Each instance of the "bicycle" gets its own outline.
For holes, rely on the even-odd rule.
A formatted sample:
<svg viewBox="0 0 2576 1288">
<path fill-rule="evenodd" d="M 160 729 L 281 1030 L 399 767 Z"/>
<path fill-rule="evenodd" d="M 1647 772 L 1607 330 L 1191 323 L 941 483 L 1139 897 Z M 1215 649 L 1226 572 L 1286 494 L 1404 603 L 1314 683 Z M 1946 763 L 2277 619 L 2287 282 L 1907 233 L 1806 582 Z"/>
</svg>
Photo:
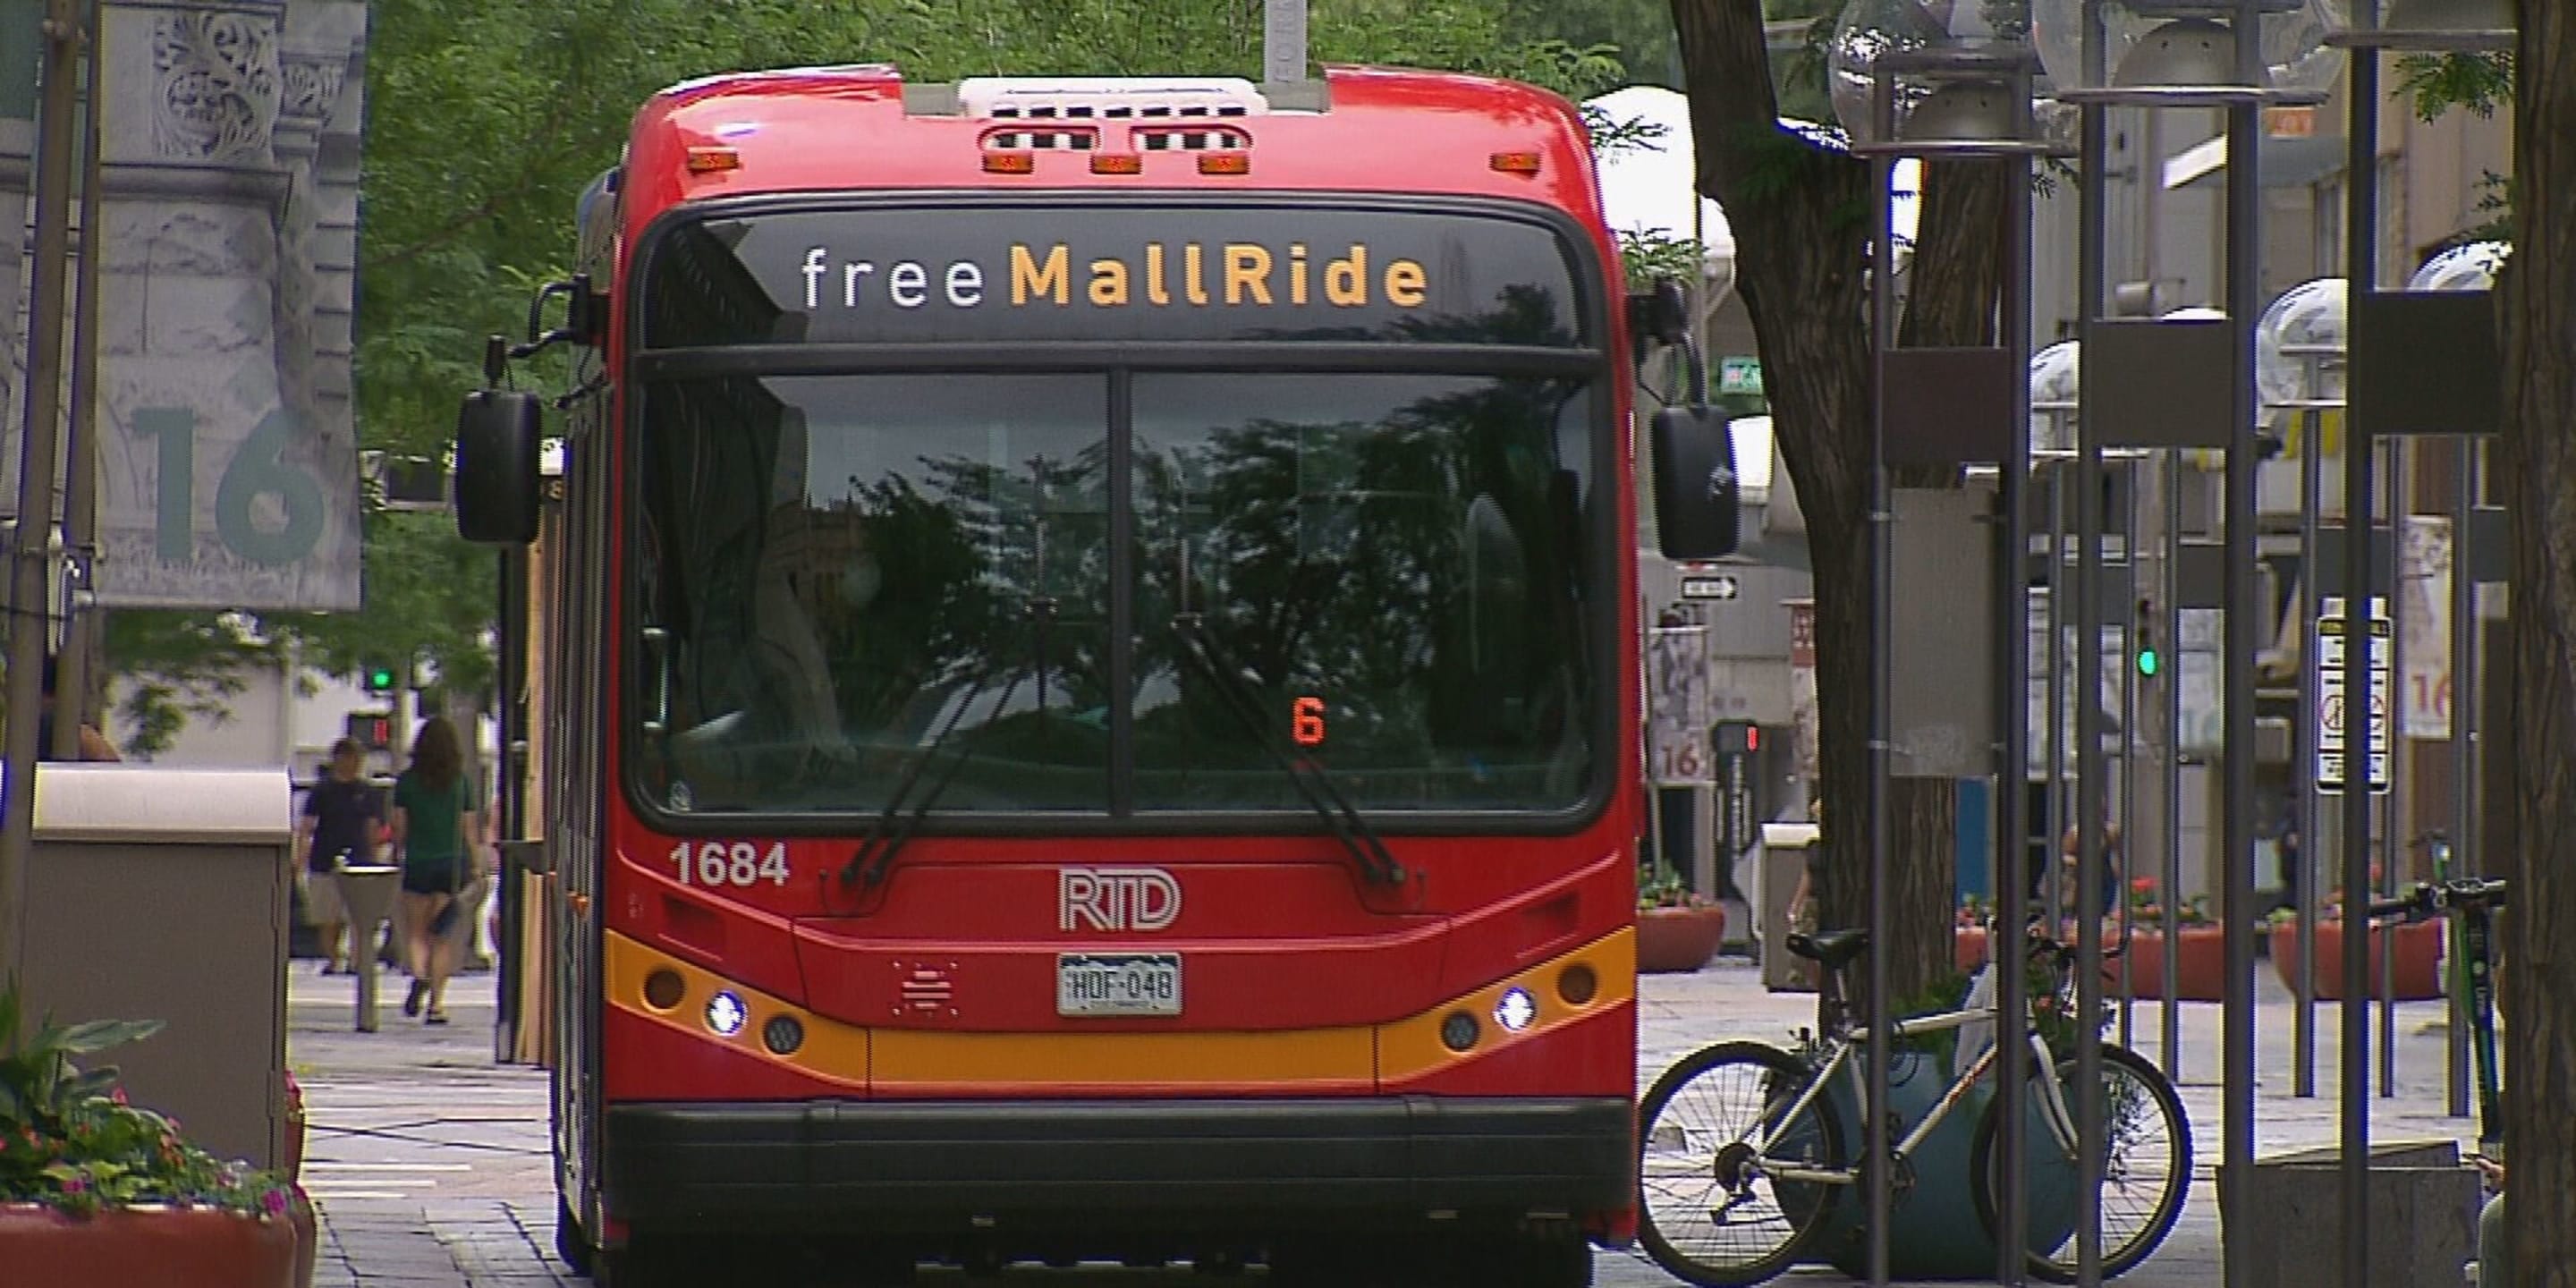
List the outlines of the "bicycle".
<svg viewBox="0 0 2576 1288">
<path fill-rule="evenodd" d="M 2394 899 L 2374 900 L 2367 907 L 2372 921 L 2398 916 L 2410 924 L 2437 915 L 2455 918 L 2460 935 L 2452 965 L 2450 987 L 2469 1016 L 2480 1114 L 2479 1151 L 2492 1159 L 2503 1144 L 2499 1068 L 2494 1021 L 2494 991 L 2491 956 L 2492 914 L 2507 905 L 2506 884 L 2502 879 L 2457 878 L 2417 884 L 2411 893 Z M 2437 849 L 2437 869 L 2447 871 L 2447 854 Z M 2435 842 L 2446 851 L 2447 843 L 2437 836 Z"/>
<path fill-rule="evenodd" d="M 1771 1279 L 1801 1261 L 1835 1206 L 1841 1187 L 1859 1187 L 1865 1172 L 1848 1160 L 1841 1111 L 1825 1093 L 1838 1073 L 1849 1074 L 1854 1105 L 1867 1105 L 1864 1045 L 1871 1039 L 1846 1005 L 1843 974 L 1868 951 L 1866 930 L 1789 936 L 1785 948 L 1820 965 L 1818 1038 L 1810 1061 L 1768 1043 L 1741 1040 L 1716 1043 L 1684 1058 L 1658 1077 L 1640 1108 L 1641 1243 L 1665 1271 L 1704 1288 L 1737 1288 Z M 2152 1062 L 2106 1042 L 2100 1047 L 2106 1134 L 2101 1272 L 2106 1279 L 2136 1267 L 2168 1237 L 2182 1210 L 2190 1179 L 2191 1136 L 2178 1093 Z M 2038 1022 L 2039 1006 L 2071 1000 L 2075 954 L 2063 944 L 2035 933 L 2028 951 L 2049 975 L 2020 1026 L 2036 1069 L 2054 1069 L 2057 1077 L 2033 1079 L 2024 1105 L 2040 1119 L 2058 1162 L 2070 1164 L 2079 1156 L 2071 1093 L 2075 1060 L 2055 1057 Z M 1954 1079 L 1917 1126 L 1892 1146 L 1896 1179 L 1910 1185 L 1909 1159 L 1995 1064 L 2002 1045 L 1988 1041 L 1975 1061 Z M 2000 1126 L 1999 1098 L 1990 1098 L 1980 1114 L 1969 1155 L 1976 1210 L 1990 1240 L 1999 1224 L 2000 1197 L 1995 1152 Z M 1987 1006 L 1898 1019 L 1890 1027 L 1899 1040 L 1999 1020 L 1999 1008 Z M 1689 1121 L 1703 1094 L 1726 1095 L 1737 1073 L 1750 1085 L 1752 1109 L 1740 1126 Z M 2028 1252 L 2028 1273 L 2049 1283 L 2074 1283 L 2077 1276 L 2075 1234 Z M 2134 1228 L 2114 1233 L 2115 1196 L 2144 1195 Z M 2146 1143 L 2157 1128 L 2163 1132 L 2162 1158 Z"/>
</svg>

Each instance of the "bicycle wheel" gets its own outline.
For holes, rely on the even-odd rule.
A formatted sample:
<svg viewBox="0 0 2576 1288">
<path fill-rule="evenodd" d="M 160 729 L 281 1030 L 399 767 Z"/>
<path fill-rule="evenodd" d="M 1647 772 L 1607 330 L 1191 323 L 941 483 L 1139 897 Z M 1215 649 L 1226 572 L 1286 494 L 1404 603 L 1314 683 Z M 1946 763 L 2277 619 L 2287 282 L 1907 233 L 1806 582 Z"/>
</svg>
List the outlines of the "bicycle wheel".
<svg viewBox="0 0 2576 1288">
<path fill-rule="evenodd" d="M 2107 1045 L 2101 1049 L 2105 1166 L 2101 1199 L 2101 1274 L 2106 1280 L 2134 1268 L 2154 1252 L 2175 1226 L 2188 1195 L 2192 1150 L 2188 1122 L 2176 1091 L 2154 1064 L 2125 1048 Z M 1971 1175 L 1982 1178 L 1974 1193 L 1980 1219 L 1991 1239 L 2000 1223 L 1995 1153 L 2000 1126 L 2000 1098 L 1990 1099 L 1980 1117 L 1970 1152 Z M 2072 1284 L 2077 1278 L 2078 1234 L 2069 1229 L 2061 1239 L 2034 1229 L 2028 1267 L 2032 1275 L 2049 1283 Z M 2024 1144 L 2035 1145 L 2034 1132 L 2056 1157 L 2066 1158 L 2040 1111 L 2036 1086 L 2024 1098 L 2029 1125 Z M 2070 1117 L 2075 1113 L 2075 1061 L 2059 1060 L 2056 1070 Z"/>
<path fill-rule="evenodd" d="M 1712 1044 L 1676 1063 L 1655 1080 L 1640 1109 L 1640 1239 L 1655 1262 L 1670 1274 L 1704 1288 L 1729 1288 L 1760 1283 L 1784 1272 L 1832 1208 L 1840 1186 L 1774 1181 L 1753 1157 L 1764 1133 L 1777 1130 L 1769 1156 L 1827 1169 L 1845 1167 L 1841 1127 L 1831 1101 L 1820 1095 L 1783 1131 L 1779 1127 L 1807 1084 L 1809 1071 L 1789 1054 L 1758 1042 Z"/>
</svg>

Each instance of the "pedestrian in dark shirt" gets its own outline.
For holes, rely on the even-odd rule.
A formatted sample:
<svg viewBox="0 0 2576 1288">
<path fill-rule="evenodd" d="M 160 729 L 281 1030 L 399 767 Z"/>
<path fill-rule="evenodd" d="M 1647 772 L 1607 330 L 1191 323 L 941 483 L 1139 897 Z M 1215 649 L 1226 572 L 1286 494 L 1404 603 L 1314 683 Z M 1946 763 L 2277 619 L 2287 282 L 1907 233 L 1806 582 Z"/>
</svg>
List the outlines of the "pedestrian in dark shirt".
<svg viewBox="0 0 2576 1288">
<path fill-rule="evenodd" d="M 344 738 L 333 744 L 328 774 L 307 793 L 297 829 L 297 847 L 302 860 L 296 875 L 303 892 L 308 921 L 316 927 L 326 959 L 323 974 L 341 974 L 354 969 L 353 957 L 342 952 L 342 930 L 348 919 L 335 874 L 342 865 L 373 863 L 378 830 L 384 825 L 383 806 L 377 789 L 362 778 L 363 751 L 355 741 Z M 372 945 L 351 944 L 350 953 L 367 951 Z"/>
</svg>

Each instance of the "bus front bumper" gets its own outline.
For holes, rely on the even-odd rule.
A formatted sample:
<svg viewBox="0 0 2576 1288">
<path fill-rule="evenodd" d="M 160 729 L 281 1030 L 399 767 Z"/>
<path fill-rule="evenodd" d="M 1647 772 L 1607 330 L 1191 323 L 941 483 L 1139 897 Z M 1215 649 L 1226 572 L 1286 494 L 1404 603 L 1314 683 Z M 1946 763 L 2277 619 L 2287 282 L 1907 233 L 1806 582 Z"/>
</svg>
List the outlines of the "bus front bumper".
<svg viewBox="0 0 2576 1288">
<path fill-rule="evenodd" d="M 603 1126 L 603 1196 L 608 1214 L 636 1229 L 715 1232 L 747 1229 L 926 1232 L 984 1227 L 1073 1230 L 1198 1228 L 1264 1230 L 1410 1224 L 1441 1216 L 1506 1219 L 1584 1216 L 1627 1209 L 1635 1202 L 1634 1105 L 1623 1099 L 1414 1097 L 1367 1099 L 866 1102 L 610 1105 Z"/>
</svg>

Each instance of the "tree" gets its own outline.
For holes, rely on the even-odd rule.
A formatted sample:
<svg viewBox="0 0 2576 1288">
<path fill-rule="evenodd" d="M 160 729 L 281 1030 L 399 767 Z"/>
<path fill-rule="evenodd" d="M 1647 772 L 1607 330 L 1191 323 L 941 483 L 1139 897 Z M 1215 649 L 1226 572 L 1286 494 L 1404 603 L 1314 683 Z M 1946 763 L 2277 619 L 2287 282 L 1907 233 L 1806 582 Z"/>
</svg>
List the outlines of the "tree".
<svg viewBox="0 0 2576 1288">
<path fill-rule="evenodd" d="M 2505 1043 L 2505 1117 L 2512 1173 L 2507 1219 L 2517 1267 L 2515 1288 L 2569 1288 L 2576 1283 L 2576 1128 L 2556 1100 L 2576 1068 L 2576 954 L 2557 951 L 2557 933 L 2576 912 L 2576 704 L 2576 362 L 2576 315 L 2570 315 L 2565 284 L 2576 263 L 2568 230 L 2576 210 L 2576 13 L 2559 4 L 2523 3 L 2515 58 L 2514 250 L 2497 283 L 2505 369 L 2499 480 L 2506 488 L 2513 557 L 2507 635 L 2511 642 L 2510 831 L 2493 848 L 2506 862 L 2514 906 L 2503 931 L 2514 1005 Z"/>
<path fill-rule="evenodd" d="M 1867 283 L 1872 166 L 1783 128 L 1761 0 L 1670 0 L 1680 40 L 1701 192 L 1724 206 L 1739 252 L 1738 284 L 1755 327 L 1777 439 L 1807 521 L 1814 566 L 1826 862 L 1820 883 L 1821 919 L 1828 926 L 1866 923 L 1868 747 L 1873 657 L 1869 612 L 1873 565 L 1867 512 L 1873 405 Z M 2000 219 L 2012 194 L 2006 166 L 1992 161 L 1928 164 L 1902 344 L 1993 344 L 2002 279 Z M 1894 996 L 1913 996 L 1952 970 L 1955 798 L 1947 779 L 1898 779 L 1891 807 L 1893 942 L 1885 945 Z M 1898 486 L 1949 486 L 1955 474 L 1899 475 Z M 1814 18 L 1840 6 L 1812 5 L 1784 16 Z M 2019 817 L 2009 800 L 1996 816 Z"/>
</svg>

